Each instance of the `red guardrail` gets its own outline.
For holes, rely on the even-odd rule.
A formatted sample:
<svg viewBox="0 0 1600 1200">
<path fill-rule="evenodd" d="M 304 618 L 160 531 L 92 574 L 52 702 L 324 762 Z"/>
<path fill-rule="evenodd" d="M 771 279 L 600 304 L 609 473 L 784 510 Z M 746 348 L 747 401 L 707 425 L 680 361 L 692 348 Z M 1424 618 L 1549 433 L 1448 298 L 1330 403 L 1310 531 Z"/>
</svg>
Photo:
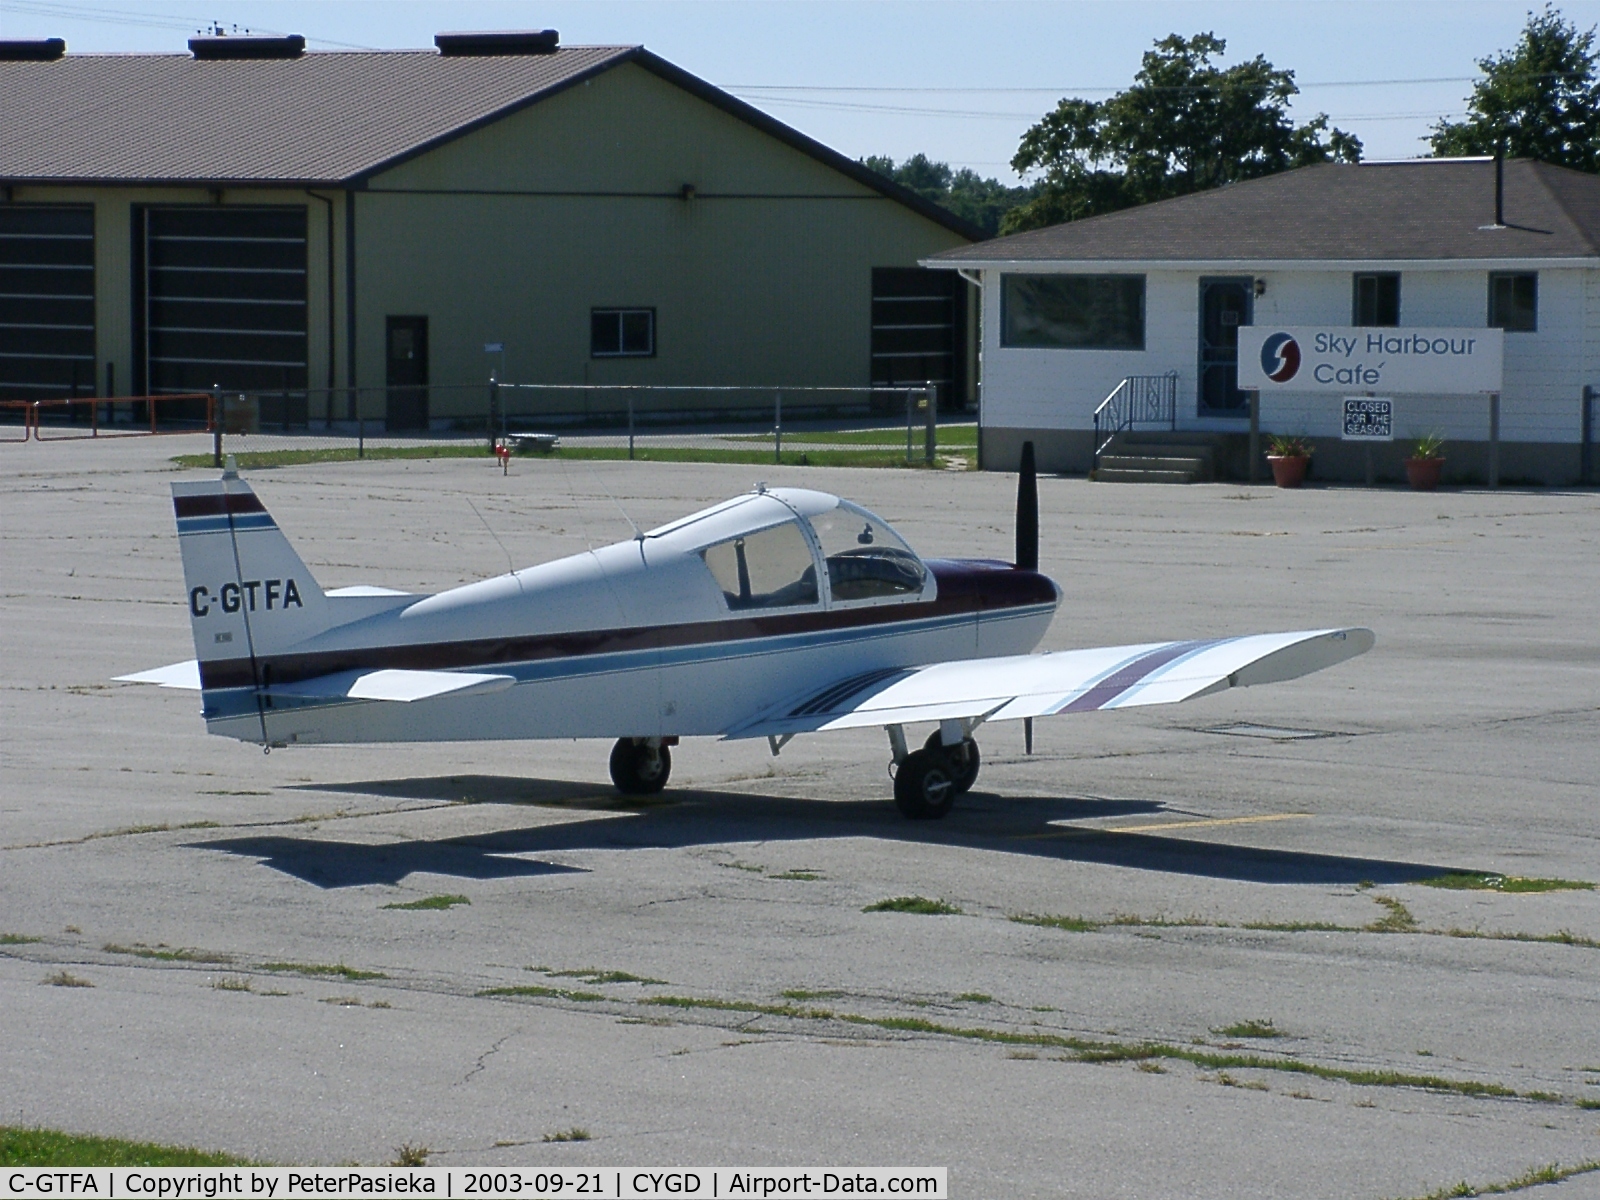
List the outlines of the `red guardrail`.
<svg viewBox="0 0 1600 1200">
<path fill-rule="evenodd" d="M 103 436 L 145 436 L 216 431 L 216 397 L 210 393 L 189 393 L 153 396 L 59 398 L 55 399 L 0 401 L 0 411 L 22 411 L 21 438 L 0 437 L 4 441 L 47 441 L 88 439 Z M 138 422 L 101 421 L 101 407 L 112 405 L 143 405 L 145 410 Z M 197 403 L 203 405 L 204 416 L 171 417 L 172 407 Z M 70 414 L 73 418 L 62 433 L 55 430 L 64 428 L 49 421 L 49 416 L 59 412 Z M 167 412 L 166 421 L 184 421 L 185 428 L 161 428 L 163 407 Z M 87 430 L 75 414 L 87 406 Z M 8 425 L 0 424 L 0 430 L 8 429 Z"/>
</svg>

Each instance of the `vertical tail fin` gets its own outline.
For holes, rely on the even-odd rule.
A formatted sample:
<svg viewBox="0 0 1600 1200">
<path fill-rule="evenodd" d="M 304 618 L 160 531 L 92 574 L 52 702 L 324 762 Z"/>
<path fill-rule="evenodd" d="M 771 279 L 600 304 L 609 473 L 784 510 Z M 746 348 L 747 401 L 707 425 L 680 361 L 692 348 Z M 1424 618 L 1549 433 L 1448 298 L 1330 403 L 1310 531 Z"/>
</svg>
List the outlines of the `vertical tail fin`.
<svg viewBox="0 0 1600 1200">
<path fill-rule="evenodd" d="M 172 487 L 190 618 L 203 688 L 261 686 L 271 681 L 260 679 L 256 660 L 281 651 L 322 631 L 329 624 L 328 601 L 312 575 L 249 486 L 230 469 L 218 480 L 199 483 L 174 483 Z"/>
</svg>

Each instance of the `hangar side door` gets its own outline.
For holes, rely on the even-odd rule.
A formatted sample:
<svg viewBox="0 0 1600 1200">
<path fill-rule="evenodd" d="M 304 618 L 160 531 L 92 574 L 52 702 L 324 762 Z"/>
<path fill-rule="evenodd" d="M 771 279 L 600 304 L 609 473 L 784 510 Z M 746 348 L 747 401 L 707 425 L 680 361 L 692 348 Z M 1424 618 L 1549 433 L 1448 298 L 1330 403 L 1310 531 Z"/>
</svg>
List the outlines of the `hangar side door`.
<svg viewBox="0 0 1600 1200">
<path fill-rule="evenodd" d="M 872 277 L 871 380 L 874 386 L 900 386 L 930 381 L 938 384 L 941 408 L 954 411 L 966 405 L 966 285 L 956 272 L 919 268 L 873 268 Z M 903 399 L 875 397 L 873 405 L 903 412 Z"/>
<path fill-rule="evenodd" d="M 428 318 L 424 316 L 387 316 L 386 321 L 386 428 L 391 431 L 425 430 L 429 427 L 428 382 Z"/>
<path fill-rule="evenodd" d="M 1198 412 L 1199 416 L 1248 417 L 1248 399 L 1238 386 L 1238 333 L 1240 326 L 1253 324 L 1253 279 L 1249 277 L 1202 277 L 1199 282 L 1199 383 Z"/>
</svg>

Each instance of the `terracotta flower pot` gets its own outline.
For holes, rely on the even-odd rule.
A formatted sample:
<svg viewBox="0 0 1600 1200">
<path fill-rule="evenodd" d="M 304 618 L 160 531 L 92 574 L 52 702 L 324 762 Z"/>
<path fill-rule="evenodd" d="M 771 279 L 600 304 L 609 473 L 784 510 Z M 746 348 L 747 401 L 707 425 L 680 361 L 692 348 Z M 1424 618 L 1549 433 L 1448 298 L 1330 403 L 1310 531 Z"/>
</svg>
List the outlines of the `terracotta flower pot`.
<svg viewBox="0 0 1600 1200">
<path fill-rule="evenodd" d="M 1433 458 L 1406 458 L 1404 462 L 1410 487 L 1417 490 L 1433 490 L 1439 485 L 1445 460 L 1441 457 Z"/>
<path fill-rule="evenodd" d="M 1293 488 L 1301 486 L 1305 478 L 1310 460 L 1307 456 L 1278 456 L 1268 455 L 1268 461 L 1271 466 L 1276 485 L 1281 488 Z"/>
</svg>

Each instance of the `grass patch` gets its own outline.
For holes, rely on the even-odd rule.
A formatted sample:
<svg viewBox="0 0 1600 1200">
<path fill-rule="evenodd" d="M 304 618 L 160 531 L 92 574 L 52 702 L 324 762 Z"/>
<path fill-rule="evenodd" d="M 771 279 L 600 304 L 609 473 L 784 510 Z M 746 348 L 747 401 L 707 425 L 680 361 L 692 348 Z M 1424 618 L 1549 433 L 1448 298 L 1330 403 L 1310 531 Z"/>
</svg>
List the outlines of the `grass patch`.
<svg viewBox="0 0 1600 1200">
<path fill-rule="evenodd" d="M 777 873 L 769 877 L 773 879 L 789 881 L 819 881 L 826 878 L 821 872 L 802 868 Z"/>
<path fill-rule="evenodd" d="M 726 868 L 750 873 L 765 874 L 765 868 L 759 865 L 747 863 L 737 860 L 720 862 L 716 865 Z"/>
<path fill-rule="evenodd" d="M 423 911 L 444 910 L 459 905 L 471 905 L 470 899 L 464 895 L 454 894 L 436 894 L 408 902 L 399 902 L 386 904 L 380 907 L 386 910 Z"/>
<path fill-rule="evenodd" d="M 1274 1038 L 1286 1036 L 1282 1031 L 1276 1028 L 1273 1021 L 1269 1019 L 1250 1019 L 1220 1028 L 1214 1028 L 1210 1031 L 1217 1036 L 1236 1038 Z"/>
<path fill-rule="evenodd" d="M 313 449 L 289 449 L 236 453 L 239 469 L 252 470 L 322 463 L 407 459 L 474 458 L 493 460 L 483 441 L 404 447 L 367 447 L 360 456 L 354 446 Z M 907 463 L 904 450 L 837 450 L 783 451 L 777 459 L 778 465 L 833 467 L 899 467 L 924 468 L 922 444 L 918 438 L 911 463 Z M 694 463 L 774 464 L 774 454 L 771 450 L 688 447 L 663 447 L 637 443 L 632 458 L 639 461 Z M 518 457 L 519 464 L 558 458 L 573 460 L 626 460 L 631 457 L 626 446 L 563 445 L 548 455 Z M 211 454 L 176 455 L 170 460 L 180 467 L 211 468 Z"/>
<path fill-rule="evenodd" d="M 539 970 L 552 977 L 563 978 L 575 978 L 592 985 L 617 984 L 664 985 L 669 981 L 651 977 L 640 976 L 619 970 L 582 969 L 556 971 L 546 968 L 529 968 Z"/>
<path fill-rule="evenodd" d="M 1433 931 L 1445 936 L 1460 938 L 1568 945 L 1600 950 L 1600 941 L 1566 930 L 1544 935 L 1474 930 L 1453 928 L 1448 930 Z"/>
<path fill-rule="evenodd" d="M 1403 903 L 1393 897 L 1378 895 L 1371 898 L 1386 910 L 1386 914 L 1365 926 L 1365 931 L 1383 933 L 1418 932 L 1416 918 Z"/>
<path fill-rule="evenodd" d="M 800 1002 L 816 1000 L 836 999 L 842 997 L 845 993 L 835 990 L 810 990 L 797 988 L 784 990 L 780 994 L 787 999 Z"/>
<path fill-rule="evenodd" d="M 988 994 L 976 991 L 961 993 L 955 997 L 956 1001 L 961 1002 L 987 1004 L 994 1003 L 994 998 Z"/>
<path fill-rule="evenodd" d="M 1055 928 L 1071 932 L 1095 932 L 1101 928 L 1102 923 L 1078 916 L 1048 916 L 1029 914 L 1015 914 L 1008 917 L 1011 922 L 1034 926 Z"/>
<path fill-rule="evenodd" d="M 138 943 L 127 945 L 106 942 L 102 948 L 105 952 L 156 960 L 218 964 L 232 961 L 229 955 L 183 948 L 173 948 L 161 943 L 154 947 Z"/>
<path fill-rule="evenodd" d="M 36 937 L 10 933 L 0 933 L 0 946 L 32 944 L 43 941 L 42 937 Z"/>
<path fill-rule="evenodd" d="M 592 1135 L 587 1129 L 575 1126 L 568 1129 L 554 1132 L 543 1136 L 542 1141 L 548 1143 L 573 1142 L 579 1142 L 591 1140 Z"/>
<path fill-rule="evenodd" d="M 1240 928 L 1252 931 L 1294 932 L 1362 932 L 1359 927 L 1342 925 L 1333 923 L 1307 921 L 1309 922 L 1249 922 L 1241 924 Z"/>
<path fill-rule="evenodd" d="M 234 992 L 250 992 L 254 989 L 251 979 L 246 976 L 223 976 L 214 981 L 212 985 L 214 990 Z"/>
<path fill-rule="evenodd" d="M 830 1010 L 819 1008 L 807 1008 L 794 1004 L 767 1004 L 756 1002 L 722 1000 L 682 996 L 660 996 L 643 999 L 637 1002 L 644 1005 L 672 1007 L 684 1009 L 705 1009 L 719 1011 L 741 1012 L 798 1019 L 821 1020 L 835 1019 L 836 1014 Z"/>
<path fill-rule="evenodd" d="M 0 1167 L 180 1167 L 253 1165 L 249 1160 L 220 1153 L 203 1151 L 190 1147 L 179 1147 L 73 1134 L 39 1128 L 0 1127 Z"/>
<path fill-rule="evenodd" d="M 1592 882 L 1552 878 L 1523 877 L 1488 874 L 1453 873 L 1418 881 L 1423 886 L 1451 890 L 1482 890 L 1516 894 L 1571 890 L 1594 890 L 1596 885 Z"/>
<path fill-rule="evenodd" d="M 863 908 L 863 913 L 888 912 L 910 913 L 925 915 L 960 915 L 963 910 L 942 900 L 916 896 L 904 896 L 878 901 Z"/>
<path fill-rule="evenodd" d="M 396 1158 L 390 1165 L 396 1167 L 426 1167 L 432 1150 L 424 1146 L 415 1146 L 405 1143 L 396 1149 Z"/>
<path fill-rule="evenodd" d="M 45 985 L 74 988 L 91 988 L 95 986 L 92 982 L 87 979 L 74 975 L 63 969 L 49 975 L 41 982 Z"/>
<path fill-rule="evenodd" d="M 898 446 L 902 454 L 907 429 L 903 425 L 896 427 L 843 431 L 824 431 L 788 430 L 785 435 L 791 441 L 805 444 L 851 446 Z M 975 424 L 938 426 L 936 437 L 938 453 L 948 449 L 966 448 L 975 450 L 977 445 L 977 428 Z M 729 436 L 725 441 L 762 442 L 770 446 L 774 442 L 771 434 Z M 925 425 L 919 423 L 914 427 L 913 442 L 914 452 L 920 454 L 924 449 Z"/>
<path fill-rule="evenodd" d="M 381 972 L 356 969 L 342 964 L 309 964 L 289 962 L 272 962 L 261 964 L 260 969 L 273 972 L 298 974 L 311 976 L 334 977 L 355 981 L 388 979 L 387 975 Z"/>
<path fill-rule="evenodd" d="M 539 985 L 517 985 L 483 989 L 474 994 L 480 997 L 525 997 L 559 999 L 584 1002 L 604 1001 L 608 998 L 602 993 L 555 988 Z"/>
<path fill-rule="evenodd" d="M 1145 1073 L 1156 1074 L 1163 1074 L 1167 1073 L 1166 1069 L 1158 1062 L 1151 1060 L 1143 1060 L 1135 1063 L 1135 1069 Z"/>
<path fill-rule="evenodd" d="M 1493 1184 L 1472 1185 L 1464 1181 L 1428 1194 L 1417 1200 L 1444 1200 L 1455 1197 L 1474 1197 L 1506 1194 L 1548 1184 L 1558 1183 L 1571 1178 L 1600 1170 L 1600 1160 L 1588 1160 L 1568 1167 L 1554 1164 L 1531 1169 L 1516 1178 Z"/>
</svg>

